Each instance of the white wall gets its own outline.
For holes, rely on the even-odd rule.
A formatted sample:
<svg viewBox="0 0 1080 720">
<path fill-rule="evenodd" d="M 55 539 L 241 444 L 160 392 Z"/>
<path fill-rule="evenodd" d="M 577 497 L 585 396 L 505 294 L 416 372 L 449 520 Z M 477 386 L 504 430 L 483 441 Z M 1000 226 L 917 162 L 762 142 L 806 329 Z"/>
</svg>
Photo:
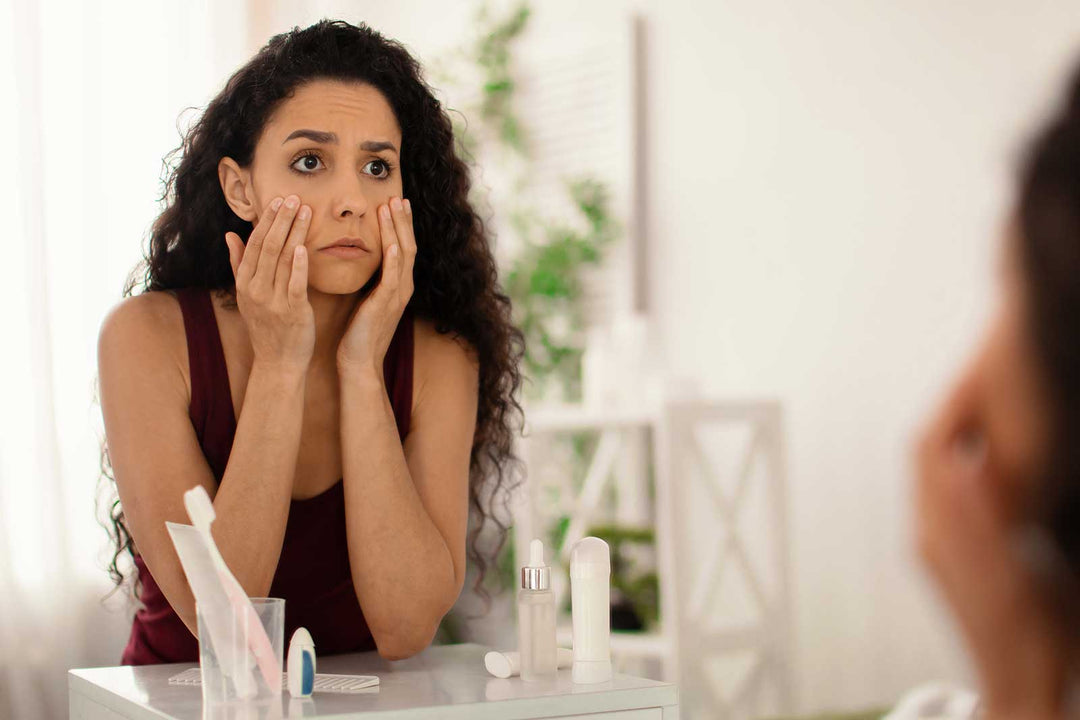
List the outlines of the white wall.
<svg viewBox="0 0 1080 720">
<path fill-rule="evenodd" d="M 913 430 L 973 343 L 992 303 L 995 236 L 1009 199 L 1010 163 L 1025 131 L 1060 83 L 1063 70 L 1080 47 L 1080 15 L 1071 2 L 966 2 L 837 0 L 830 2 L 631 0 L 608 3 L 616 11 L 639 10 L 645 20 L 648 115 L 646 129 L 647 299 L 671 371 L 719 394 L 778 396 L 787 407 L 800 709 L 850 708 L 890 702 L 904 689 L 929 678 L 964 678 L 965 666 L 950 625 L 910 555 L 907 452 Z M 428 58 L 455 44 L 469 27 L 469 4 L 424 0 L 395 3 L 317 1 L 294 3 L 251 2 L 274 15 L 265 26 L 273 32 L 329 14 L 369 22 Z M 572 22 L 568 0 L 536 1 L 540 20 Z"/>
<path fill-rule="evenodd" d="M 140 257 L 142 238 L 156 214 L 161 156 L 179 143 L 175 120 L 183 107 L 205 103 L 226 69 L 243 55 L 244 16 L 208 2 L 43 0 L 36 3 L 0 2 L 0 95 L 7 101 L 0 122 L 0 135 L 14 139 L 0 182 L 10 215 L 0 247 L 4 252 L 5 281 L 0 286 L 0 335 L 6 340 L 0 363 L 4 379 L 0 437 L 0 715 L 23 718 L 65 716 L 67 705 L 65 673 L 69 667 L 117 664 L 131 627 L 122 595 L 102 602 L 111 585 L 103 568 L 108 538 L 94 517 L 95 488 L 99 477 L 101 421 L 95 398 L 97 332 L 106 311 L 119 300 L 125 276 Z"/>
<path fill-rule="evenodd" d="M 1073 3 L 966 2 L 699 2 L 659 0 L 640 3 L 648 24 L 648 299 L 672 372 L 696 379 L 715 393 L 778 395 L 788 413 L 800 703 L 803 710 L 861 706 L 890 700 L 912 684 L 935 677 L 963 678 L 964 666 L 951 627 L 911 557 L 908 452 L 913 430 L 964 357 L 992 306 L 996 234 L 1009 202 L 1011 164 L 1027 129 L 1062 82 L 1062 71 L 1080 51 L 1080 14 Z"/>
</svg>

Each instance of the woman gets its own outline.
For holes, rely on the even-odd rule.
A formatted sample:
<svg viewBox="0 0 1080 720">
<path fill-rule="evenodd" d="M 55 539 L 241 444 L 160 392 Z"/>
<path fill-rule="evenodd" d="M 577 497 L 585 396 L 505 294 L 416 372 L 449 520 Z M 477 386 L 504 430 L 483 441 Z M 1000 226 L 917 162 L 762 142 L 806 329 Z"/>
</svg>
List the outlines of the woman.
<svg viewBox="0 0 1080 720">
<path fill-rule="evenodd" d="M 468 203 L 468 170 L 456 156 L 450 123 L 406 50 L 366 27 L 326 21 L 276 37 L 230 79 L 187 134 L 167 188 L 166 207 L 152 227 L 142 293 L 124 300 L 104 321 L 99 342 L 100 387 L 108 453 L 120 500 L 112 509 L 117 557 L 127 549 L 135 559 L 141 603 L 122 662 L 134 664 L 196 660 L 194 600 L 165 528 L 165 521 L 187 522 L 181 495 L 198 483 L 215 499 L 214 536 L 227 563 L 249 595 L 286 598 L 286 634 L 299 625 L 309 629 L 321 654 L 372 649 L 389 659 L 409 657 L 426 647 L 464 585 L 467 553 L 483 572 L 486 563 L 475 545 L 482 522 L 494 519 L 502 541 L 506 527 L 491 516 L 491 503 L 509 474 L 521 350 L 482 223 Z M 480 521 L 466 537 L 470 508 Z"/>
<path fill-rule="evenodd" d="M 1022 169 L 1017 207 L 1006 238 L 1002 303 L 981 350 L 924 436 L 919 451 L 918 508 L 920 550 L 956 615 L 975 660 L 987 714 L 999 717 L 1052 717 L 1077 711 L 1073 700 L 1080 588 L 1076 578 L 1080 563 L 1080 78 L 1078 74 L 1063 107 L 1032 144 Z"/>
</svg>

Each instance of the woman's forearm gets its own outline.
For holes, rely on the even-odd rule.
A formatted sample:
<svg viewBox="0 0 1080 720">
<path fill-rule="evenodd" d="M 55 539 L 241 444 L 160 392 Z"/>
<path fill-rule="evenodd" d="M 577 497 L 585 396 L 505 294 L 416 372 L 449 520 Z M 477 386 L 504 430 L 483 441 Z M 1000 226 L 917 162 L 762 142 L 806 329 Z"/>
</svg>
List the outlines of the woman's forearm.
<svg viewBox="0 0 1080 720">
<path fill-rule="evenodd" d="M 387 393 L 381 379 L 372 373 L 342 371 L 341 380 L 341 427 L 348 547 L 353 580 L 359 602 L 381 653 L 389 658 L 410 656 L 427 646 L 445 614 L 457 599 L 458 586 L 450 550 L 425 508 L 411 478 Z"/>
<path fill-rule="evenodd" d="M 295 369 L 285 370 L 255 363 L 250 374 L 224 478 L 214 499 L 216 519 L 212 526 L 214 537 L 226 562 L 249 596 L 262 597 L 267 595 L 279 561 L 291 499 L 302 426 L 306 374 Z"/>
</svg>

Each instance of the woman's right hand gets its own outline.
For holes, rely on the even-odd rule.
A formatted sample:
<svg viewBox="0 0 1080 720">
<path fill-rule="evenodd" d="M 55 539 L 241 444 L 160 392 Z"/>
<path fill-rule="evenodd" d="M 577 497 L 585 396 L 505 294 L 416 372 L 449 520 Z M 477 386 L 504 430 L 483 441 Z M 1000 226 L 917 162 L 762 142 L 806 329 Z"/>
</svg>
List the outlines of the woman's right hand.
<svg viewBox="0 0 1080 720">
<path fill-rule="evenodd" d="M 235 280 L 237 304 L 248 331 L 256 362 L 284 369 L 306 371 L 314 350 L 315 332 L 313 311 L 307 296 L 308 258 L 304 244 L 311 219 L 311 207 L 301 205 L 298 196 L 292 195 L 285 199 L 276 198 L 264 210 L 245 245 L 236 233 L 226 233 L 230 262 Z"/>
</svg>

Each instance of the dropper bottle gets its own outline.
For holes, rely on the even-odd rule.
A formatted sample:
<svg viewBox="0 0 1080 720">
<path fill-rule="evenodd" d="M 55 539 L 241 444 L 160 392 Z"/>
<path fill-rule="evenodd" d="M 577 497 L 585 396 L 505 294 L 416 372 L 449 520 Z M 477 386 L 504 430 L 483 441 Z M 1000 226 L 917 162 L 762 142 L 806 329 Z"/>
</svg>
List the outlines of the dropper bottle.
<svg viewBox="0 0 1080 720">
<path fill-rule="evenodd" d="M 538 538 L 531 541 L 529 565 L 521 568 L 521 588 L 518 595 L 518 633 L 521 664 L 521 676 L 524 681 L 534 681 L 554 676 L 557 668 L 555 599 L 550 584 L 550 567 L 544 564 L 544 543 Z"/>
</svg>

